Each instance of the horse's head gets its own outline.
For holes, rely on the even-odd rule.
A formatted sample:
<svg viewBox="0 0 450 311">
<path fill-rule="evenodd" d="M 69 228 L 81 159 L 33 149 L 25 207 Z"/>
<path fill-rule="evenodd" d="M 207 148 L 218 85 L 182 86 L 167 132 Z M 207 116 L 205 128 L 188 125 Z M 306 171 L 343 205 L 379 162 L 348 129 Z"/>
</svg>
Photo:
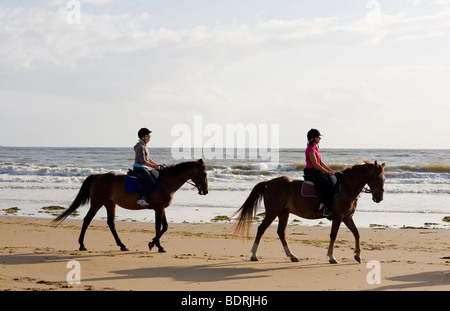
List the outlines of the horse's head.
<svg viewBox="0 0 450 311">
<path fill-rule="evenodd" d="M 373 168 L 373 173 L 371 174 L 367 183 L 369 185 L 372 196 L 373 201 L 377 203 L 381 202 L 383 200 L 384 188 L 385 177 L 384 174 L 385 163 L 379 165 L 376 160 L 373 165 L 374 169 Z"/>
<path fill-rule="evenodd" d="M 194 182 L 195 186 L 198 190 L 199 195 L 204 195 L 208 194 L 207 172 L 207 168 L 202 159 L 200 159 L 196 161 L 196 167 L 198 168 L 198 172 L 192 179 L 193 183 Z"/>
</svg>

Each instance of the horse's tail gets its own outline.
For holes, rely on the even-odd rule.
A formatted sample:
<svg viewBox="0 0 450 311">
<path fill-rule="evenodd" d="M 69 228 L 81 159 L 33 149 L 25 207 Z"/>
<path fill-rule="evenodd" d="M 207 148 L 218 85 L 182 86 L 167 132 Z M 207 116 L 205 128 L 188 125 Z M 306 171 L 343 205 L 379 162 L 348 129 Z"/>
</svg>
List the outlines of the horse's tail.
<svg viewBox="0 0 450 311">
<path fill-rule="evenodd" d="M 91 184 L 97 176 L 98 175 L 91 175 L 86 178 L 81 187 L 76 197 L 68 209 L 66 210 L 60 215 L 53 220 L 58 225 L 63 221 L 72 213 L 81 206 L 88 203 L 90 200 L 90 188 Z"/>
<path fill-rule="evenodd" d="M 238 222 L 234 226 L 234 230 L 233 237 L 242 236 L 245 232 L 248 237 L 252 219 L 256 214 L 256 212 L 260 205 L 261 200 L 263 197 L 263 192 L 267 185 L 267 181 L 264 181 L 257 184 L 253 189 L 248 197 L 244 203 L 239 209 L 233 216 L 239 214 L 238 218 Z"/>
</svg>

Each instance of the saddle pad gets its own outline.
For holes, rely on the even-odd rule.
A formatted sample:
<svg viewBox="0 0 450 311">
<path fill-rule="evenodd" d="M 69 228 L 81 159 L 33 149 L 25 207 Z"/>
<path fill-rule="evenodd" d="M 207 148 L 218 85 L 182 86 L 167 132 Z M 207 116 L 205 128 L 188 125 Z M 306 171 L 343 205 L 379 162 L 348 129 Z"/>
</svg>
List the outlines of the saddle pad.
<svg viewBox="0 0 450 311">
<path fill-rule="evenodd" d="M 315 189 L 314 185 L 308 182 L 303 182 L 301 187 L 301 191 L 300 192 L 301 196 L 309 198 L 317 198 L 318 196 L 315 190 Z M 334 188 L 334 197 L 336 197 L 339 193 L 341 190 L 341 183 L 338 183 Z"/>
<path fill-rule="evenodd" d="M 139 193 L 139 182 L 138 178 L 132 177 L 128 176 L 130 175 L 125 175 L 125 179 L 124 188 L 125 192 L 130 193 Z M 150 191 L 150 193 L 156 192 L 159 189 L 160 185 L 160 181 L 158 178 Z"/>
</svg>

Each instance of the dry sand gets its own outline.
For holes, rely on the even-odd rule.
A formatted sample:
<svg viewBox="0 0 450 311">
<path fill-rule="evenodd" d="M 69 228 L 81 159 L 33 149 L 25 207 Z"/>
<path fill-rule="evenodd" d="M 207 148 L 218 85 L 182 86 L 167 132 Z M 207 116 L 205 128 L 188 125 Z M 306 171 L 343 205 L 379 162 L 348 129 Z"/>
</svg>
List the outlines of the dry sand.
<svg viewBox="0 0 450 311">
<path fill-rule="evenodd" d="M 48 219 L 9 217 L 0 217 L 0 290 L 50 290 L 57 291 L 110 290 L 215 291 L 219 290 L 248 291 L 348 290 L 450 290 L 450 231 L 443 229 L 360 229 L 363 260 L 361 264 L 353 260 L 354 239 L 350 232 L 344 227 L 340 228 L 334 254 L 340 264 L 332 265 L 327 262 L 326 255 L 330 226 L 318 227 L 290 226 L 287 230 L 288 243 L 300 261 L 293 264 L 286 256 L 276 234 L 276 226 L 271 226 L 263 237 L 258 253 L 260 261 L 252 263 L 249 259 L 257 225 L 253 224 L 250 239 L 241 240 L 231 239 L 231 224 L 169 224 L 169 230 L 161 240 L 168 253 L 159 253 L 155 250 L 149 251 L 146 245 L 154 235 L 154 223 L 142 223 L 119 222 L 115 225 L 123 243 L 130 249 L 122 253 L 116 245 L 105 221 L 93 221 L 87 232 L 85 242 L 88 251 L 78 251 L 77 241 L 82 222 L 68 219 L 58 227 L 53 227 Z M 67 267 L 70 260 L 76 260 L 80 265 L 81 284 L 67 284 L 67 275 L 74 271 L 73 266 Z M 380 264 L 379 275 L 380 284 L 372 284 L 377 275 L 375 266 L 366 265 L 370 260 L 375 260 Z"/>
</svg>

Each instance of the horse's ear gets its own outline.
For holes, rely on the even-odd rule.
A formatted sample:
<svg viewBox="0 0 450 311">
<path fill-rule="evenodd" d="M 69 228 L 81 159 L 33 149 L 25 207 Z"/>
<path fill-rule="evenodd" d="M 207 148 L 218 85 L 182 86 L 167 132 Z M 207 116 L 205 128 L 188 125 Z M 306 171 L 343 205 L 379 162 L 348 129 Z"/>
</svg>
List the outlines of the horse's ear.
<svg viewBox="0 0 450 311">
<path fill-rule="evenodd" d="M 204 164 L 204 163 L 203 159 L 199 159 L 196 161 L 199 166 L 203 166 Z"/>
<path fill-rule="evenodd" d="M 375 159 L 374 166 L 377 166 L 377 161 Z"/>
<path fill-rule="evenodd" d="M 383 162 L 382 167 L 385 168 L 385 163 L 384 164 Z"/>
</svg>

